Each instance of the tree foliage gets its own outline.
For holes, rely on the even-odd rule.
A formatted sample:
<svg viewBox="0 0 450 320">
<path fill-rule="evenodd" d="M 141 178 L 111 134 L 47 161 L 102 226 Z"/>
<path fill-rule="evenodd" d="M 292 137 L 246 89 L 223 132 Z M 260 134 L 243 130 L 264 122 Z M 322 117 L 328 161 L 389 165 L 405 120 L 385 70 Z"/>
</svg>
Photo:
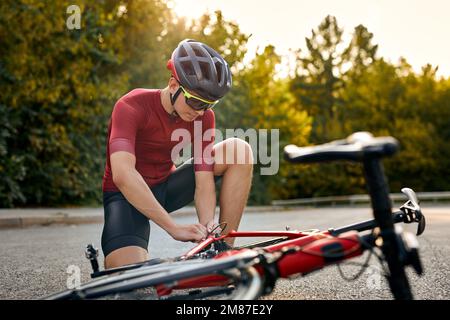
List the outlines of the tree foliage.
<svg viewBox="0 0 450 320">
<path fill-rule="evenodd" d="M 0 207 L 39 205 L 47 206 L 99 204 L 101 200 L 101 180 L 104 168 L 107 124 L 115 101 L 126 92 L 137 87 L 151 88 L 164 87 L 169 77 L 165 64 L 173 49 L 180 40 L 188 38 L 206 42 L 221 53 L 233 69 L 233 89 L 216 107 L 217 127 L 222 130 L 229 128 L 279 129 L 280 170 L 275 176 L 260 175 L 261 164 L 256 165 L 250 203 L 269 203 L 271 199 L 365 192 L 360 166 L 338 164 L 295 166 L 282 161 L 282 149 L 286 144 L 309 145 L 342 138 L 356 131 L 369 131 L 377 135 L 392 135 L 400 141 L 402 148 L 398 155 L 385 163 L 391 186 L 395 191 L 406 184 L 420 191 L 447 190 L 450 186 L 450 79 L 436 77 L 436 67 L 427 65 L 417 74 L 404 58 L 396 65 L 377 56 L 378 45 L 373 43 L 373 34 L 363 25 L 356 26 L 348 43 L 344 41 L 344 32 L 335 17 L 327 16 L 305 41 L 307 50 L 297 52 L 295 76 L 281 79 L 275 75 L 282 59 L 273 46 L 264 47 L 249 63 L 243 64 L 249 36 L 241 31 L 237 23 L 225 19 L 221 12 L 206 13 L 196 20 L 177 17 L 164 0 L 120 0 L 78 1 L 81 11 L 81 29 L 70 30 L 66 27 L 68 1 L 4 0 L 0 2 L 0 171 L 3 181 L 0 185 Z"/>
</svg>

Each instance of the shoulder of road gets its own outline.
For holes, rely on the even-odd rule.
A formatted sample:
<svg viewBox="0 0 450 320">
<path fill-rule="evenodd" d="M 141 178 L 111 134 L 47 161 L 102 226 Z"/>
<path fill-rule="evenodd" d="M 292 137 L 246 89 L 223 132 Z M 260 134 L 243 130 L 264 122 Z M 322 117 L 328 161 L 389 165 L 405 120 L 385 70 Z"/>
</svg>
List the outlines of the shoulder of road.
<svg viewBox="0 0 450 320">
<path fill-rule="evenodd" d="M 90 223 L 103 223 L 104 219 L 104 211 L 103 207 L 84 207 L 80 208 L 26 208 L 0 209 L 0 229 L 19 228 L 23 228 L 33 226 L 45 226 L 57 224 L 61 224 L 72 225 Z M 264 212 L 271 211 L 290 210 L 288 208 L 269 206 L 254 206 L 250 207 L 246 207 L 245 212 Z M 178 216 L 181 215 L 196 215 L 196 211 L 195 207 L 187 206 L 171 213 Z"/>
<path fill-rule="evenodd" d="M 104 213 L 103 207 L 84 207 L 80 208 L 26 208 L 0 209 L 0 229 L 23 228 L 35 226 L 44 226 L 61 224 L 64 225 L 73 225 L 91 223 L 103 223 L 104 219 L 103 217 Z M 245 214 L 249 213 L 270 212 L 293 210 L 302 210 L 313 209 L 312 211 L 316 211 L 313 207 L 283 206 L 247 206 L 245 209 Z M 196 215 L 196 209 L 192 206 L 188 206 L 180 209 L 170 214 L 175 216 L 186 215 Z M 445 204 L 435 205 L 431 204 L 426 207 L 441 213 L 450 213 L 450 204 Z M 341 207 L 338 211 L 344 209 Z"/>
</svg>

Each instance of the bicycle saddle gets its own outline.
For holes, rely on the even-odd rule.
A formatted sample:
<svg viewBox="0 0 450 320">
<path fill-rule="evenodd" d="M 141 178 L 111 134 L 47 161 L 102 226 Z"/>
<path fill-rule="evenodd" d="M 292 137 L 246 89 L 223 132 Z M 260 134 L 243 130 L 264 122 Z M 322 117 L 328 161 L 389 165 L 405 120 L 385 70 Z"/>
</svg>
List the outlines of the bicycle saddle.
<svg viewBox="0 0 450 320">
<path fill-rule="evenodd" d="M 387 136 L 385 137 L 374 137 L 370 132 L 356 132 L 345 139 L 333 141 L 325 144 L 314 146 L 300 147 L 293 145 L 287 145 L 284 149 L 284 156 L 287 161 L 294 163 L 309 163 L 330 161 L 339 160 L 362 161 L 366 159 L 375 158 L 379 158 L 395 154 L 399 147 L 399 143 L 395 138 Z"/>
</svg>

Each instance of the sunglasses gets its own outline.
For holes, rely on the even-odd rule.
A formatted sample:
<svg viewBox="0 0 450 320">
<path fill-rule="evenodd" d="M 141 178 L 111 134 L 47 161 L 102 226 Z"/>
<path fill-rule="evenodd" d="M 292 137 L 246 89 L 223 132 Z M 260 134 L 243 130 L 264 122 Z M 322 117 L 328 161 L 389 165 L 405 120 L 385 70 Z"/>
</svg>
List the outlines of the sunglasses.
<svg viewBox="0 0 450 320">
<path fill-rule="evenodd" d="M 195 110 L 200 111 L 205 111 L 212 108 L 215 104 L 217 104 L 219 100 L 214 101 L 210 101 L 197 96 L 193 95 L 180 85 L 180 88 L 183 93 L 186 102 L 189 106 Z"/>
</svg>

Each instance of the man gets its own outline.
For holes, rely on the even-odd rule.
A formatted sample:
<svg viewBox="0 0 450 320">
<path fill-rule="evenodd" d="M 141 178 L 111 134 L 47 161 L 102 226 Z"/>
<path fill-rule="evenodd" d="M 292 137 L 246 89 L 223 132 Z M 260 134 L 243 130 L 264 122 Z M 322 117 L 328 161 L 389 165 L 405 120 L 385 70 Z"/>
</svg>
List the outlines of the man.
<svg viewBox="0 0 450 320">
<path fill-rule="evenodd" d="M 216 204 L 215 182 L 222 178 L 220 194 L 220 222 L 226 222 L 228 230 L 237 230 L 247 201 L 252 179 L 253 160 L 251 146 L 241 139 L 229 139 L 214 145 L 215 116 L 212 107 L 231 89 L 232 77 L 228 64 L 216 51 L 205 44 L 192 40 L 183 40 L 174 51 L 166 66 L 173 73 L 165 89 L 135 89 L 119 99 L 114 108 L 108 130 L 107 158 L 103 180 L 103 201 L 105 213 L 105 221 L 102 236 L 102 247 L 105 257 L 105 269 L 148 260 L 148 245 L 150 229 L 149 218 L 169 233 L 175 240 L 198 242 L 205 238 L 214 225 L 214 216 Z M 172 141 L 172 133 L 178 128 L 190 133 L 192 146 L 200 146 L 201 150 L 194 150 L 194 157 L 176 169 L 170 154 L 179 141 Z M 186 205 L 195 200 L 199 223 L 184 225 L 176 224 L 168 213 Z M 194 123 L 201 124 L 202 134 L 195 136 Z M 234 245 L 231 238 L 227 244 Z"/>
</svg>

